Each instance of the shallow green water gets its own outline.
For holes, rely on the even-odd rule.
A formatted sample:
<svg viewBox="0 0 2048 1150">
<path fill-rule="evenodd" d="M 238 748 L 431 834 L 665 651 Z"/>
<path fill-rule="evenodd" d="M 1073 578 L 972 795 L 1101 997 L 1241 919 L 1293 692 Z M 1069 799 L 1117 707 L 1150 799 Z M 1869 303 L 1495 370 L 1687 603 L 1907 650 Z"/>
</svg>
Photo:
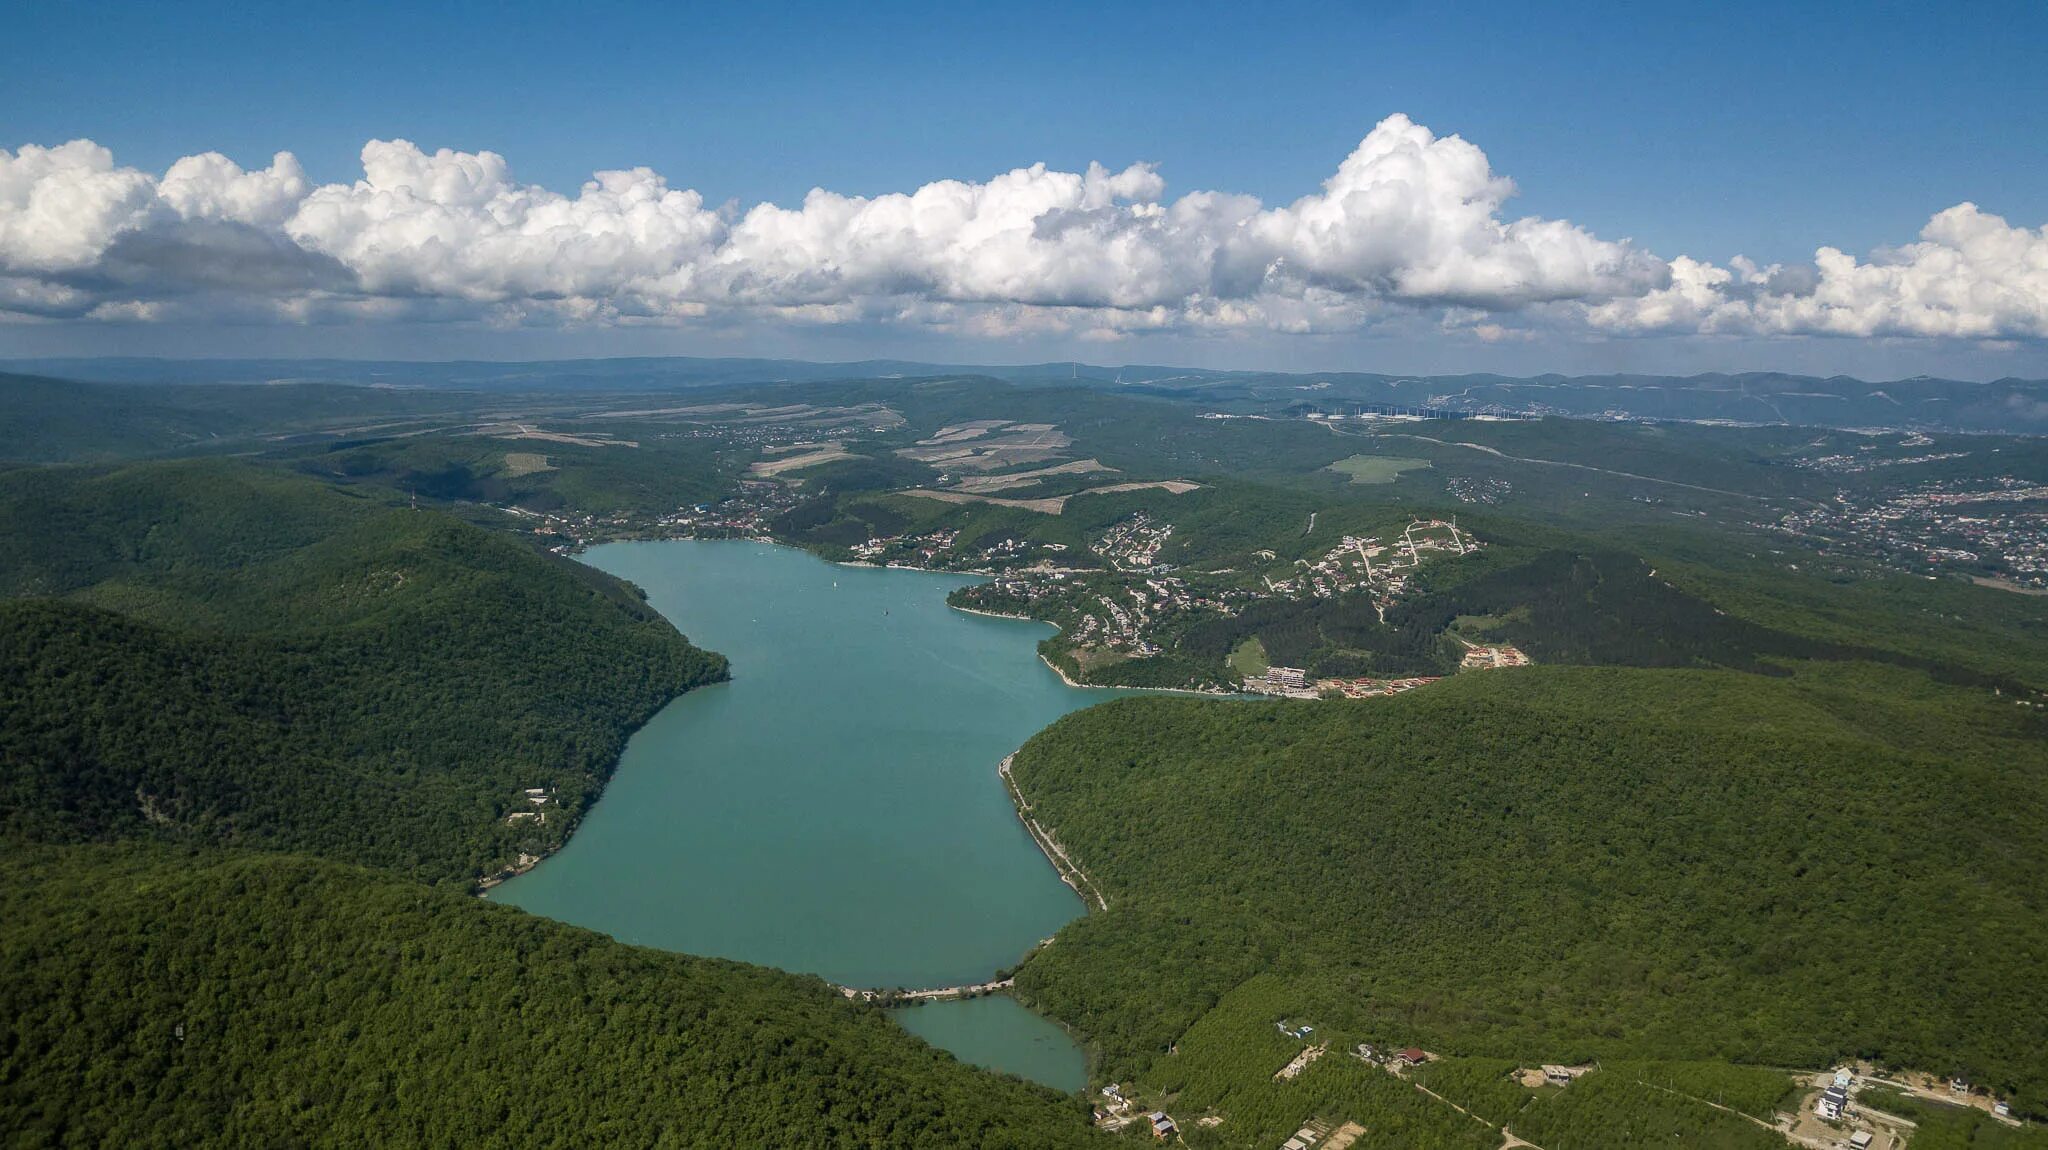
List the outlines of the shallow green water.
<svg viewBox="0 0 2048 1150">
<path fill-rule="evenodd" d="M 606 793 L 562 852 L 491 893 L 495 899 L 636 943 L 781 967 L 860 987 L 930 987 L 984 981 L 1083 910 L 1023 830 L 995 772 L 1000 759 L 1061 714 L 1112 697 L 1112 692 L 1069 688 L 1034 656 L 1047 625 L 969 615 L 943 605 L 960 576 L 836 566 L 799 551 L 748 542 L 681 541 L 610 544 L 587 552 L 585 562 L 635 582 L 690 639 L 730 657 L 734 681 L 692 692 L 671 704 L 633 738 Z M 1003 1007 L 959 1003 L 928 1008 L 918 1024 L 938 1032 L 948 1009 L 961 1013 L 949 1032 L 974 1035 L 979 1053 L 963 1059 L 994 1063 Z M 1006 1028 L 1026 1048 L 1042 1042 L 1045 1032 L 1018 1024 Z M 1052 1064 L 1020 1047 L 1007 1065 Z M 1004 998 L 1022 1019 L 1052 1029 Z"/>
<path fill-rule="evenodd" d="M 971 1064 L 1017 1075 L 1068 1092 L 1079 1091 L 1087 1084 L 1085 1055 L 1064 1031 L 1007 996 L 998 995 L 975 999 L 946 1001 L 894 1010 L 895 1017 L 906 1029 Z"/>
</svg>

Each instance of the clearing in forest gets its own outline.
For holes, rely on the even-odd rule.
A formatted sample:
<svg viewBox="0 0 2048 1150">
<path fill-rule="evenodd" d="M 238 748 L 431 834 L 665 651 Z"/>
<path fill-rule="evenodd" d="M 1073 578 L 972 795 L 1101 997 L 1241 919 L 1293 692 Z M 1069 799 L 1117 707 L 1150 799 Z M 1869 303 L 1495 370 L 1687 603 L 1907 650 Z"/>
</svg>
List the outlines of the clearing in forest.
<svg viewBox="0 0 2048 1150">
<path fill-rule="evenodd" d="M 592 432 L 573 434 L 548 430 L 526 423 L 496 423 L 478 428 L 473 434 L 502 439 L 536 440 L 588 447 L 619 447 L 636 448 L 640 445 L 635 441 L 616 438 L 608 433 Z"/>
<path fill-rule="evenodd" d="M 1332 463 L 1326 469 L 1350 476 L 1351 483 L 1374 485 L 1391 483 L 1408 470 L 1429 469 L 1432 465 L 1428 460 L 1412 458 L 1360 454 Z"/>
<path fill-rule="evenodd" d="M 1091 488 L 1071 495 L 1029 499 L 1015 499 L 981 495 L 950 489 L 911 489 L 900 491 L 895 494 L 927 498 L 953 503 L 981 503 L 1016 508 L 1054 515 L 1060 515 L 1069 499 L 1085 496 L 1149 489 L 1162 489 L 1176 495 L 1197 489 L 1202 485 L 1183 480 L 1166 480 L 1127 483 Z"/>
<path fill-rule="evenodd" d="M 896 451 L 899 456 L 954 471 L 963 469 L 993 471 L 1008 467 L 1050 462 L 1061 457 L 1072 440 L 1051 424 L 1010 424 L 1002 420 L 979 420 L 943 428 L 931 437 Z"/>
<path fill-rule="evenodd" d="M 1264 675 L 1270 667 L 1269 658 L 1261 640 L 1255 635 L 1238 645 L 1228 657 L 1229 665 L 1242 676 L 1250 678 Z"/>
<path fill-rule="evenodd" d="M 785 473 L 840 460 L 855 458 L 852 454 L 842 449 L 843 445 L 837 442 L 806 445 L 809 449 L 798 454 L 786 455 L 780 458 L 760 460 L 750 465 L 750 471 L 758 477 L 774 477 Z"/>
<path fill-rule="evenodd" d="M 962 477 L 954 488 L 962 492 L 985 494 L 1013 487 L 1035 484 L 1044 478 L 1067 474 L 1083 474 L 1093 472 L 1113 472 L 1118 469 L 1105 466 L 1098 460 L 1092 458 L 1025 471 L 994 475 Z"/>
<path fill-rule="evenodd" d="M 1366 1132 L 1366 1128 L 1356 1122 L 1344 1122 L 1330 1137 L 1324 1144 L 1322 1150 L 1347 1150 L 1354 1141 Z"/>
<path fill-rule="evenodd" d="M 556 469 L 545 454 L 518 452 L 509 452 L 504 457 L 504 475 L 509 478 L 517 478 L 527 475 Z"/>
</svg>

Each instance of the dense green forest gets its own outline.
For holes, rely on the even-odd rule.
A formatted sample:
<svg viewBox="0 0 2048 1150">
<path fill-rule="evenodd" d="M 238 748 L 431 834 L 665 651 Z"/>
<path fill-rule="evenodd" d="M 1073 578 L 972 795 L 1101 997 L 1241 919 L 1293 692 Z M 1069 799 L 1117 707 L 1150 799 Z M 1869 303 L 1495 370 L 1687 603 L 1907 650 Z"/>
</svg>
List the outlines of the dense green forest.
<svg viewBox="0 0 2048 1150">
<path fill-rule="evenodd" d="M 343 440 L 289 454 L 294 467 L 323 478 L 382 486 L 430 501 L 514 506 L 530 510 L 647 518 L 720 496 L 732 479 L 714 443 L 703 439 L 565 442 L 468 435 L 435 435 Z M 648 435 L 648 430 L 627 427 L 629 434 Z"/>
<path fill-rule="evenodd" d="M 677 693 L 724 675 L 723 659 L 694 649 L 627 587 L 602 574 L 437 513 L 386 507 L 315 482 L 244 463 L 198 462 L 0 473 L 0 589 L 30 597 L 0 604 L 0 821 L 14 838 L 59 841 L 143 832 L 237 845 L 311 851 L 392 868 L 423 879 L 464 883 L 559 844 L 600 789 L 629 731 Z M 552 792 L 538 812 L 523 794 L 534 786 Z"/>
<path fill-rule="evenodd" d="M 0 1140 L 11 1146 L 269 1146 L 1060 1147 L 1088 1140 L 1079 1104 L 1043 1088 L 970 1069 L 904 1033 L 880 1009 L 852 1003 L 816 979 L 621 945 L 598 934 L 356 867 L 294 856 L 88 846 L 7 850 L 0 882 Z"/>
<path fill-rule="evenodd" d="M 442 419 L 467 413 L 476 398 L 464 392 L 408 390 L 316 383 L 254 385 L 97 383 L 0 372 L 0 460 L 39 463 L 113 460 L 163 454 L 243 450 L 311 431 Z"/>
<path fill-rule="evenodd" d="M 1940 686 L 1913 672 L 1854 663 L 1802 666 L 1789 679 L 1716 672 L 1538 668 L 1467 675 L 1391 701 L 1273 704 L 1126 699 L 1070 715 L 1026 744 L 1012 768 L 1036 815 L 1107 895 L 1111 908 L 1073 925 L 1019 975 L 1023 993 L 1096 1043 L 1110 1075 L 1158 1073 L 1161 1054 L 1239 984 L 1258 972 L 1285 980 L 1299 1009 L 1383 1042 L 1524 1060 L 1678 1058 L 1817 1067 L 1849 1054 L 1971 1077 L 2037 1111 L 2048 1105 L 2048 1020 L 2037 989 L 2048 982 L 2045 724 L 2036 709 L 1987 690 Z"/>
<path fill-rule="evenodd" d="M 466 896 L 476 877 L 559 843 L 598 792 L 630 730 L 675 694 L 724 674 L 723 659 L 693 648 L 624 583 L 501 534 L 261 464 L 195 461 L 0 472 L 0 665 L 0 1076 L 0 1141 L 12 1146 L 479 1145 L 1062 1146 L 1088 1135 L 1073 1099 L 964 1067 L 815 979 L 639 949 Z M 524 788 L 551 791 L 537 811 Z"/>
<path fill-rule="evenodd" d="M 949 377 L 707 387 L 689 397 L 328 386 L 94 385 L 0 376 L 0 461 L 90 464 L 0 469 L 0 999 L 0 1140 L 15 1144 L 1062 1145 L 1086 1136 L 1076 1100 L 960 1067 L 812 979 L 637 949 L 459 895 L 479 877 L 558 846 L 600 791 L 629 732 L 675 695 L 726 673 L 618 581 L 532 545 L 533 511 L 580 518 L 587 539 L 650 531 L 680 507 L 729 495 L 748 465 L 796 441 L 843 440 L 847 457 L 797 472 L 761 530 L 836 558 L 876 537 L 953 533 L 953 566 L 1015 538 L 1073 568 L 1077 595 L 1116 581 L 1089 543 L 1138 512 L 1175 526 L 1161 564 L 1246 585 L 1359 536 L 1453 514 L 1485 549 L 1423 566 L 1383 620 L 1363 595 L 1263 600 L 1168 628 L 1163 653 L 1093 672 L 1140 686 L 1215 681 L 1241 644 L 1322 675 L 1448 673 L 1466 639 L 1516 643 L 1546 667 L 1469 674 L 1390 701 L 1280 704 L 1127 699 L 1067 717 L 1020 752 L 1014 774 L 1039 817 L 1109 898 L 1020 971 L 1019 993 L 1090 1043 L 1095 1075 L 1171 1105 L 1189 1145 L 1274 1147 L 1310 1118 L 1366 1125 L 1356 1148 L 1498 1147 L 1503 1126 L 1549 1150 L 1783 1144 L 1754 1121 L 1787 1104 L 1787 1071 L 1855 1057 L 1966 1077 L 2048 1113 L 2048 783 L 2048 601 L 1833 557 L 1767 526 L 1783 511 L 1940 481 L 2039 480 L 2047 454 L 2031 439 L 1545 421 L 1334 426 L 1300 419 L 1296 394 L 1212 410 L 1199 396 Z M 1051 476 L 1013 494 L 1071 496 L 1060 512 L 917 497 L 941 469 L 897 454 L 951 425 L 991 418 L 1051 424 L 1105 470 Z M 2038 1145 L 1984 1116 L 1869 1094 L 1921 1123 L 1915 1147 Z M 1445 1054 L 1403 1080 L 1348 1054 L 1357 1041 Z M 1587 1060 L 1600 1068 L 1564 1089 L 1517 1086 L 1515 1067 Z M 1429 463 L 1365 486 L 1328 467 L 1353 456 Z M 1305 1048 L 1284 1022 L 1312 1022 L 1328 1054 L 1285 1080 L 1275 1073 Z M 1074 495 L 1107 479 L 1191 479 L 1199 488 Z M 1826 453 L 1873 466 L 1826 473 L 1803 465 Z"/>
</svg>

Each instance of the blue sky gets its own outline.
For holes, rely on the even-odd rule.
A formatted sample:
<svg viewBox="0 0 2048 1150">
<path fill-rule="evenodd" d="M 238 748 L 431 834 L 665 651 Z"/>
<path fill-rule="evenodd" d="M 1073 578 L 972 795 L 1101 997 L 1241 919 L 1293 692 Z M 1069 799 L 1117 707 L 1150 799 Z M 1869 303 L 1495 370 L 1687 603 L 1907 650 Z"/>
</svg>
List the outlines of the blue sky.
<svg viewBox="0 0 2048 1150">
<path fill-rule="evenodd" d="M 1058 172 L 1152 163 L 1169 200 L 1196 189 L 1248 194 L 1273 208 L 1314 192 L 1382 118 L 1401 112 L 1439 137 L 1460 135 L 1519 190 L 1499 216 L 1554 219 L 1664 259 L 1802 264 L 1824 243 L 1858 256 L 1913 241 L 1934 214 L 1967 200 L 2023 229 L 2048 222 L 2048 4 L 1427 5 L 1423 4 L 821 5 L 490 4 L 299 6 L 45 3 L 12 12 L 0 51 L 0 149 L 90 138 L 122 165 L 160 176 L 178 157 L 216 150 L 250 170 L 289 150 L 313 184 L 359 180 L 365 140 L 403 138 L 425 148 L 503 154 L 514 180 L 571 195 L 593 170 L 645 166 L 717 205 L 798 204 L 813 186 L 851 197 L 911 191 L 936 179 L 980 181 L 1040 160 Z M 1684 366 L 1952 365 L 1959 375 L 2045 369 L 2028 309 L 1989 328 L 1996 342 L 1874 330 L 1878 343 L 1819 332 L 1628 331 L 1625 353 L 1606 346 L 1617 336 L 1506 309 L 1516 340 L 1444 340 L 1433 296 L 1422 310 L 1290 338 L 1267 327 L 1223 340 L 1160 327 L 1096 345 L 1089 357 L 1206 359 L 1392 354 L 1408 369 L 1525 360 L 1529 372 L 1612 356 Z M 1032 358 L 1075 350 L 1069 333 L 992 337 L 865 320 L 793 331 L 753 314 L 740 324 L 614 331 L 521 322 L 513 345 L 585 354 L 608 350 L 756 350 L 784 339 L 802 348 Z M 236 339 L 311 350 L 401 344 L 415 354 L 473 354 L 496 338 L 459 315 L 389 321 L 370 331 L 251 330 L 247 315 L 216 322 L 190 310 L 173 321 L 114 333 L 54 311 L 28 327 L 0 324 L 0 355 L 90 344 L 232 351 Z"/>
</svg>

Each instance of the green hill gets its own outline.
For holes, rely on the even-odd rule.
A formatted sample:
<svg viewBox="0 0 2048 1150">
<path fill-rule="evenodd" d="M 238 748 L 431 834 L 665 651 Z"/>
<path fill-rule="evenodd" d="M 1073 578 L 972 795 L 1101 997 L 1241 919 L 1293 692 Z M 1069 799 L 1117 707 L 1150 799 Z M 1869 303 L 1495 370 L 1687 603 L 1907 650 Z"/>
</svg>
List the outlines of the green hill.
<svg viewBox="0 0 2048 1150">
<path fill-rule="evenodd" d="M 1279 983 L 1259 1003 L 1387 1043 L 1522 1060 L 1714 1059 L 1813 1068 L 1856 1054 L 1934 1072 L 1961 1072 L 2036 1112 L 2048 1107 L 2048 1019 L 2038 988 L 2048 984 L 2047 744 L 2039 711 L 1988 690 L 1938 686 L 1911 672 L 1859 664 L 1813 665 L 1786 679 L 1712 671 L 1545 668 L 1468 674 L 1393 700 L 1299 705 L 1132 698 L 1069 715 L 1025 745 L 1012 769 L 1034 813 L 1108 897 L 1109 909 L 1072 925 L 1021 972 L 1020 989 L 1099 1045 L 1109 1075 L 1173 1076 L 1167 1049 L 1256 974 Z"/>
<path fill-rule="evenodd" d="M 291 856 L 105 847 L 10 849 L 0 869 L 0 1001 L 0 1140 L 11 1146 L 286 1146 L 1059 1147 L 1087 1140 L 1078 1104 L 1043 1088 L 969 1069 L 911 1037 L 875 1008 L 853 1004 L 816 979 L 626 946 L 603 936 L 360 868 Z"/>
<path fill-rule="evenodd" d="M 1063 1146 L 1088 1136 L 1073 1099 L 965 1067 L 813 978 L 634 948 L 465 895 L 476 877 L 561 842 L 608 775 L 628 733 L 678 692 L 723 676 L 724 660 L 691 646 L 622 582 L 502 535 L 256 464 L 212 461 L 0 472 L 0 645 L 0 1090 L 0 1144 L 167 1146 Z M 552 791 L 536 810 L 524 788 Z"/>
<path fill-rule="evenodd" d="M 0 473 L 0 589 L 35 596 L 0 605 L 0 822 L 17 838 L 59 841 L 143 832 L 234 845 L 310 851 L 391 868 L 431 881 L 467 882 L 561 843 L 607 777 L 628 732 L 679 692 L 724 675 L 724 660 L 693 648 L 621 582 L 437 513 L 389 508 L 309 480 L 244 464 L 196 462 L 132 466 L 111 472 L 69 469 Z M 537 811 L 523 792 L 535 786 L 552 792 Z"/>
<path fill-rule="evenodd" d="M 112 460 L 164 454 L 218 451 L 272 443 L 293 433 L 390 424 L 395 421 L 456 416 L 477 405 L 480 397 L 471 394 L 315 383 L 220 384 L 216 383 L 144 384 L 103 383 L 0 372 L 0 461 L 39 463 Z"/>
</svg>

